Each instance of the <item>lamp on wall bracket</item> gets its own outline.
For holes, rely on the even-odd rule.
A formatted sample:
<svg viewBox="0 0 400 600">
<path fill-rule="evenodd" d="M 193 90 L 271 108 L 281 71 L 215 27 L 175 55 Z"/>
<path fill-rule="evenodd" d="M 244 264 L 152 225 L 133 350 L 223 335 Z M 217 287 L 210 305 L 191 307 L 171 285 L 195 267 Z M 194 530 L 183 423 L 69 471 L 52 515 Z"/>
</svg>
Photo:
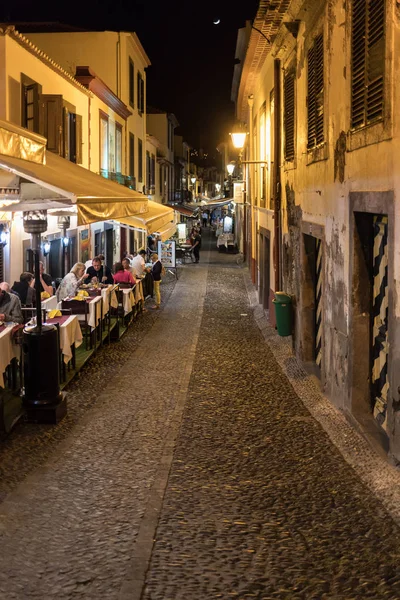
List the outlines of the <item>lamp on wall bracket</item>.
<svg viewBox="0 0 400 600">
<path fill-rule="evenodd" d="M 43 244 L 43 253 L 44 257 L 47 257 L 50 252 L 50 248 L 51 248 L 50 242 L 46 239 Z"/>
</svg>

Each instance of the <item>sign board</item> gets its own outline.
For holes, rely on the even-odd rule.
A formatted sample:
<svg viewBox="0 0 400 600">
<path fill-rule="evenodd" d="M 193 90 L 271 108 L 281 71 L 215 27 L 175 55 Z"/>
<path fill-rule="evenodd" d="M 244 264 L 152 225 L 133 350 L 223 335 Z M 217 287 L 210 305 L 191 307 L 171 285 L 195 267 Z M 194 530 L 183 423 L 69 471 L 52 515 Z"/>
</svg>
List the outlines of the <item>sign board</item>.
<svg viewBox="0 0 400 600">
<path fill-rule="evenodd" d="M 178 239 L 181 243 L 181 241 L 185 241 L 187 238 L 187 228 L 185 223 L 180 223 L 177 225 L 178 233 Z"/>
<path fill-rule="evenodd" d="M 158 241 L 158 256 L 162 263 L 165 268 L 176 268 L 176 242 L 172 240 L 168 240 L 166 241 Z"/>
<path fill-rule="evenodd" d="M 241 182 L 234 182 L 234 195 L 233 193 L 234 198 L 234 202 L 239 203 L 243 203 L 243 188 L 244 184 L 243 181 L 239 181 Z"/>
</svg>

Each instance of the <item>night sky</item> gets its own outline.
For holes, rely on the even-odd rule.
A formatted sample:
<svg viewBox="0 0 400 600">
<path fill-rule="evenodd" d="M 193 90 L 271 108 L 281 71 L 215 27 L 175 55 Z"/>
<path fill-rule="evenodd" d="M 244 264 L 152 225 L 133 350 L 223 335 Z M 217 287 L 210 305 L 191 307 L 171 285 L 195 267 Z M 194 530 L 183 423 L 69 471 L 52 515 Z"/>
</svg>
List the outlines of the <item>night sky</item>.
<svg viewBox="0 0 400 600">
<path fill-rule="evenodd" d="M 9 22 L 56 21 L 84 28 L 99 30 L 103 29 L 136 31 L 152 64 L 147 71 L 148 93 L 147 103 L 175 114 L 181 126 L 177 132 L 197 148 L 202 147 L 212 154 L 218 142 L 226 140 L 234 118 L 234 106 L 230 98 L 237 30 L 245 25 L 246 19 L 254 20 L 259 0 L 247 0 L 236 8 L 232 0 L 175 1 L 147 0 L 83 0 L 69 3 L 53 2 L 48 5 L 41 1 L 15 0 L 2 3 L 0 10 L 0 20 Z M 216 19 L 220 19 L 220 25 L 212 24 Z"/>
</svg>

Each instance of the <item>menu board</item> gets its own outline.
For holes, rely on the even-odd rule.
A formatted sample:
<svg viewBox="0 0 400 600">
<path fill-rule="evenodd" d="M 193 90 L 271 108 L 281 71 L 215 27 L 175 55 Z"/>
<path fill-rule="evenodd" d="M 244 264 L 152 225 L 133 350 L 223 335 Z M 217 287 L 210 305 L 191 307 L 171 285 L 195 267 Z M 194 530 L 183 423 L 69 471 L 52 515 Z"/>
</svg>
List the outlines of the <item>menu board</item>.
<svg viewBox="0 0 400 600">
<path fill-rule="evenodd" d="M 162 263 L 165 268 L 176 268 L 176 242 L 174 241 L 168 240 L 164 242 L 162 241 L 158 241 L 158 256 Z"/>
</svg>

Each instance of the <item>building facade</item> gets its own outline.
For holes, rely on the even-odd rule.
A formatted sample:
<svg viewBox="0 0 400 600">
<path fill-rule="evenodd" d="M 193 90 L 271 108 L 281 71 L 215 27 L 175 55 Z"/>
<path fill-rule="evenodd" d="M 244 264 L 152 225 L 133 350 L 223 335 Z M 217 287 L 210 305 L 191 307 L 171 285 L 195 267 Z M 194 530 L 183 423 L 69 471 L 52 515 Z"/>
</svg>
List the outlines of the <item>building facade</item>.
<svg viewBox="0 0 400 600">
<path fill-rule="evenodd" d="M 159 140 L 160 144 L 159 150 L 157 154 L 157 163 L 159 172 L 160 190 L 162 202 L 168 204 L 174 202 L 175 190 L 174 159 L 174 133 L 179 124 L 174 114 L 166 112 L 156 108 L 147 106 L 147 133 L 151 136 Z"/>
<path fill-rule="evenodd" d="M 334 2 L 292 2 L 281 0 L 272 8 L 261 2 L 252 26 L 246 26 L 247 40 L 239 75 L 234 85 L 237 116 L 248 134 L 244 153 L 246 178 L 247 219 L 245 236 L 252 277 L 259 290 L 259 299 L 273 319 L 272 298 L 279 287 L 293 296 L 295 317 L 294 346 L 297 354 L 321 380 L 321 386 L 330 399 L 373 438 L 385 446 L 395 460 L 400 460 L 400 368 L 399 239 L 397 235 L 399 208 L 399 169 L 396 162 L 400 140 L 399 122 L 395 117 L 399 99 L 399 8 L 395 0 Z"/>
</svg>

